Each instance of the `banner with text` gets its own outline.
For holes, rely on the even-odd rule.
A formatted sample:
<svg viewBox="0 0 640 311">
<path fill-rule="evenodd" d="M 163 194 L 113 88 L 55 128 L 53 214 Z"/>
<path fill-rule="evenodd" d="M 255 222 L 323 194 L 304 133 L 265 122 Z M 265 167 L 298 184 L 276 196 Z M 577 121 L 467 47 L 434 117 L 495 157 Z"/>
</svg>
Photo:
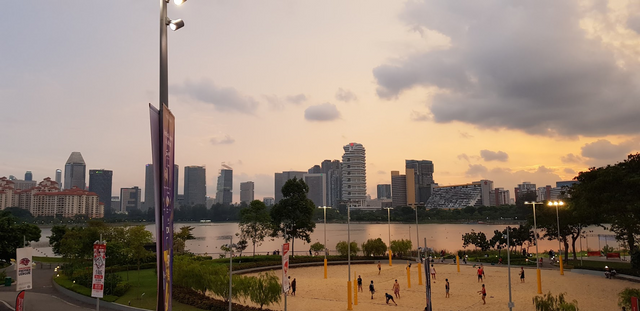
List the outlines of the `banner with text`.
<svg viewBox="0 0 640 311">
<path fill-rule="evenodd" d="M 103 298 L 104 286 L 105 275 L 106 255 L 106 244 L 102 244 L 96 243 L 93 247 L 93 272 L 92 291 L 91 296 L 98 298 Z"/>
<path fill-rule="evenodd" d="M 162 215 L 163 230 L 162 234 L 163 254 L 164 276 L 164 285 L 165 311 L 171 310 L 172 284 L 173 242 L 174 193 L 174 163 L 174 149 L 175 127 L 175 119 L 173 115 L 167 107 L 163 105 L 162 116 L 162 149 L 163 160 L 162 165 L 163 175 L 161 191 L 162 191 L 162 199 L 161 203 L 163 216 Z"/>
<path fill-rule="evenodd" d="M 160 151 L 162 138 L 160 132 L 160 111 L 150 104 L 149 105 L 150 113 L 152 160 L 154 175 L 154 204 L 156 232 L 155 236 L 156 240 L 156 268 L 158 272 L 164 271 L 163 264 L 164 260 L 162 254 L 163 245 L 162 240 L 163 233 L 161 199 L 162 196 L 160 190 L 162 177 L 161 174 L 161 161 Z M 165 310 L 164 301 L 164 273 L 157 273 L 157 282 L 156 287 L 157 291 L 156 310 L 159 311 Z"/>
<path fill-rule="evenodd" d="M 32 289 L 32 247 L 26 247 L 24 248 L 18 248 L 16 257 L 17 269 L 17 285 L 16 290 L 19 291 L 30 289 Z"/>
<path fill-rule="evenodd" d="M 282 247 L 282 274 L 283 272 L 282 279 L 282 288 L 284 293 L 287 293 L 289 290 L 289 286 L 290 286 L 288 277 L 289 263 L 289 243 L 285 243 Z"/>
</svg>

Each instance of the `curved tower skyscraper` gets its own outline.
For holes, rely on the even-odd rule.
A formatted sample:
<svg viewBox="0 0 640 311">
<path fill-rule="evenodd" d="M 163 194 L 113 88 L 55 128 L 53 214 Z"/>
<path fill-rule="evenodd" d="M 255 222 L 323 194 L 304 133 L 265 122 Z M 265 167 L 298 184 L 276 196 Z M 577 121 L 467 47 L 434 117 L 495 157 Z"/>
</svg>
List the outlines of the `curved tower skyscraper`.
<svg viewBox="0 0 640 311">
<path fill-rule="evenodd" d="M 362 206 L 366 199 L 366 154 L 365 149 L 362 144 L 356 143 L 350 143 L 342 148 L 345 150 L 342 158 L 342 200 L 349 201 L 352 206 Z"/>
<path fill-rule="evenodd" d="M 80 152 L 72 152 L 65 165 L 64 189 L 70 189 L 73 187 L 77 187 L 80 189 L 85 190 L 86 186 L 86 165 L 82 156 Z"/>
</svg>

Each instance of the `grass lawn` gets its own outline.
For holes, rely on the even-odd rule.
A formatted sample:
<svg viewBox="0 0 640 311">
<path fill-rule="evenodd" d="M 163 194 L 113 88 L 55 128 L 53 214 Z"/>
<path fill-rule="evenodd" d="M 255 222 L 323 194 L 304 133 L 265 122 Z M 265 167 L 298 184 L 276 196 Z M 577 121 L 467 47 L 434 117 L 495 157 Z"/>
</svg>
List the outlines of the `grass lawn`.
<svg viewBox="0 0 640 311">
<path fill-rule="evenodd" d="M 610 268 L 618 270 L 623 269 L 631 269 L 631 264 L 627 261 L 612 260 L 608 261 L 601 261 L 583 260 L 582 266 L 580 260 L 569 260 L 569 263 L 574 266 L 574 268 L 578 269 L 582 269 L 599 270 L 604 271 L 604 266 L 609 266 Z"/>
<path fill-rule="evenodd" d="M 68 261 L 69 260 L 59 257 L 47 257 L 33 256 L 33 261 L 39 262 L 50 263 L 64 263 Z"/>
<path fill-rule="evenodd" d="M 61 274 L 59 277 L 54 277 L 54 281 L 59 285 L 65 288 L 80 294 L 91 297 L 91 289 L 74 283 L 65 276 Z M 106 295 L 102 300 L 112 302 L 116 300 L 117 296 Z"/>
<path fill-rule="evenodd" d="M 153 269 L 139 270 L 141 271 L 133 270 L 128 272 L 129 282 L 133 287 L 124 295 L 118 298 L 115 302 L 125 305 L 129 305 L 140 308 L 146 309 L 155 310 L 157 290 L 156 285 L 156 275 Z M 172 309 L 178 311 L 189 311 L 202 310 L 192 306 L 186 305 L 173 300 L 172 305 Z M 117 273 L 126 281 L 127 279 L 127 271 L 119 272 Z"/>
</svg>

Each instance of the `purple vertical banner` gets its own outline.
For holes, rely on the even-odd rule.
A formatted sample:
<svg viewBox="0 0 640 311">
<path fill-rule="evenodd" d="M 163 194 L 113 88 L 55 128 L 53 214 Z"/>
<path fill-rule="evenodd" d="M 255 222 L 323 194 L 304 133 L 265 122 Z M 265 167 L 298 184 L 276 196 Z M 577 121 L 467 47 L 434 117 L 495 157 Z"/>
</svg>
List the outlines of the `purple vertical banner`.
<svg viewBox="0 0 640 311">
<path fill-rule="evenodd" d="M 162 187 L 162 198 L 161 202 L 162 210 L 162 223 L 163 227 L 162 238 L 162 245 L 163 251 L 162 255 L 164 268 L 163 272 L 164 282 L 163 288 L 164 292 L 164 303 L 165 311 L 171 310 L 172 292 L 173 241 L 174 196 L 174 165 L 174 156 L 175 118 L 168 108 L 164 104 L 161 111 L 162 119 L 162 168 L 163 172 Z"/>
<path fill-rule="evenodd" d="M 154 198 L 155 204 L 154 208 L 156 228 L 156 250 L 157 272 L 164 271 L 164 265 L 162 248 L 163 244 L 162 237 L 163 228 L 162 221 L 161 196 L 160 187 L 162 178 L 160 169 L 161 165 L 161 152 L 162 138 L 160 134 L 160 113 L 158 109 L 149 104 L 150 114 L 151 135 L 152 155 L 152 163 L 154 171 Z M 157 295 L 156 310 L 160 311 L 164 310 L 164 289 L 163 291 L 164 280 L 163 273 L 157 273 Z"/>
</svg>

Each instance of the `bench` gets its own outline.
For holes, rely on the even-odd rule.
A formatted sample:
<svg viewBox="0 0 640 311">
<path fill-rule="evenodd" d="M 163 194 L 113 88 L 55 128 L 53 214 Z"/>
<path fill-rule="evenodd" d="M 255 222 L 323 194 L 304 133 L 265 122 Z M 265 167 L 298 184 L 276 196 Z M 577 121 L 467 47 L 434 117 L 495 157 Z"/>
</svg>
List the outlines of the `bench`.
<svg viewBox="0 0 640 311">
<path fill-rule="evenodd" d="M 607 253 L 606 255 L 606 259 L 612 258 L 616 258 L 620 259 L 621 258 L 620 253 Z"/>
<path fill-rule="evenodd" d="M 587 257 L 600 257 L 601 255 L 600 251 L 588 251 L 587 253 Z"/>
</svg>

